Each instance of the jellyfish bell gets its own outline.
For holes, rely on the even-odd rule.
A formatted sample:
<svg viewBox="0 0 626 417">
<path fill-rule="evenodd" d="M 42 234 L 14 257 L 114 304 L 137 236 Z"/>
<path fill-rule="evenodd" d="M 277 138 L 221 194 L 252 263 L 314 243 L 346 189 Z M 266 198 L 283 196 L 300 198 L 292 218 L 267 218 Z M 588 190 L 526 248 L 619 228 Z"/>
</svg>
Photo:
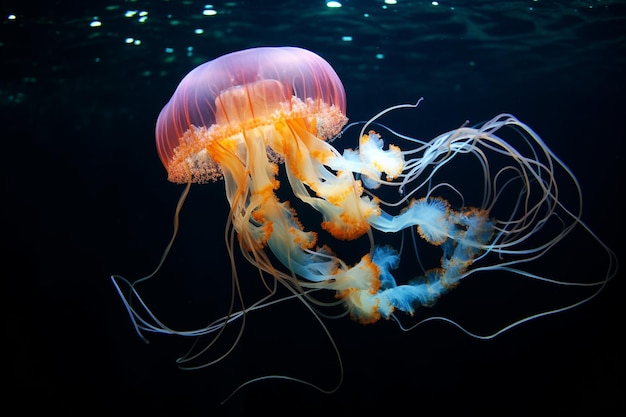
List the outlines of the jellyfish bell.
<svg viewBox="0 0 626 417">
<path fill-rule="evenodd" d="M 238 321 L 243 332 L 246 314 L 273 305 L 278 282 L 292 294 L 284 299 L 299 299 L 335 343 L 323 322 L 320 309 L 341 304 L 353 319 L 365 325 L 389 318 L 400 324 L 399 313 L 414 314 L 419 308 L 434 305 L 439 298 L 469 277 L 489 273 L 510 274 L 557 285 L 593 288 L 593 292 L 575 303 L 521 318 L 488 335 L 477 335 L 444 317 L 427 318 L 453 324 L 472 337 L 490 338 L 530 320 L 572 308 L 594 297 L 617 272 L 616 256 L 582 221 L 582 197 L 577 178 L 532 129 L 510 114 L 502 114 L 476 127 L 461 126 L 425 142 L 400 133 L 377 122 L 385 113 L 419 105 L 398 105 L 382 111 L 366 122 L 357 123 L 361 128 L 357 145 L 339 152 L 331 143 L 347 123 L 345 90 L 337 74 L 323 58 L 309 51 L 293 47 L 262 47 L 231 53 L 197 67 L 185 76 L 158 117 L 156 129 L 157 150 L 171 182 L 187 184 L 176 209 L 173 235 L 155 272 L 133 283 L 116 274 L 111 277 L 139 335 L 149 332 L 195 337 L 209 335 L 214 338 L 203 347 L 195 347 L 177 361 L 180 367 L 191 370 L 217 363 L 235 349 L 239 336 L 225 353 L 198 365 L 191 364 L 203 357 L 229 324 Z M 224 316 L 199 329 L 188 331 L 173 329 L 156 316 L 142 299 L 136 286 L 157 274 L 174 241 L 178 227 L 178 216 L 191 184 L 219 181 L 223 182 L 230 209 L 224 240 L 230 259 L 234 302 Z M 604 276 L 581 283 L 559 281 L 528 272 L 524 267 L 543 256 L 575 227 L 581 227 L 609 256 Z M 436 249 L 439 253 L 431 267 L 421 268 L 421 262 L 410 263 L 411 279 L 397 279 L 400 261 L 407 251 L 402 243 L 397 248 L 380 237 L 412 235 L 414 253 L 419 262 L 418 243 Z M 261 279 L 273 278 L 267 294 L 249 305 L 242 296 L 235 258 L 240 255 L 258 269 Z M 338 256 L 331 245 L 317 242 L 322 231 L 337 242 L 365 240 L 367 248 L 351 263 Z M 467 192 L 454 185 L 454 177 L 470 175 L 454 166 L 459 160 L 472 162 L 478 168 L 473 178 L 482 190 Z M 291 199 L 309 206 L 319 215 L 313 228 L 302 223 L 292 203 L 279 197 L 278 189 L 284 189 Z M 566 204 L 559 192 L 557 177 L 566 178 L 576 194 L 572 205 Z M 292 377 L 270 376 L 248 381 L 279 377 L 301 382 L 324 392 L 335 392 L 341 381 L 330 391 Z M 333 291 L 336 301 L 330 302 L 314 297 L 321 290 Z M 453 204 L 443 196 L 451 193 L 459 203 Z M 279 169 L 283 169 L 286 180 L 278 180 Z M 442 172 L 449 174 L 445 182 L 439 179 Z M 505 140 L 507 130 L 515 134 Z"/>
<path fill-rule="evenodd" d="M 324 139 L 329 139 L 336 135 L 346 122 L 346 98 L 342 82 L 329 64 L 319 56 L 305 49 L 290 47 L 274 48 L 260 47 L 231 53 L 201 65 L 184 77 L 171 99 L 165 106 L 158 117 L 156 129 L 157 149 L 162 162 L 168 171 L 168 177 L 172 182 L 187 183 L 189 174 L 187 167 L 191 162 L 191 182 L 206 182 L 220 177 L 220 153 L 215 147 L 231 148 L 243 142 L 243 133 L 250 135 L 276 130 L 276 124 L 291 119 L 297 119 L 305 124 L 304 128 Z M 193 128 L 206 128 L 205 137 L 197 137 Z M 273 139 L 270 135 L 258 136 L 268 142 Z M 273 144 L 276 148 L 282 148 L 275 137 Z M 206 145 L 211 149 L 204 152 Z"/>
</svg>

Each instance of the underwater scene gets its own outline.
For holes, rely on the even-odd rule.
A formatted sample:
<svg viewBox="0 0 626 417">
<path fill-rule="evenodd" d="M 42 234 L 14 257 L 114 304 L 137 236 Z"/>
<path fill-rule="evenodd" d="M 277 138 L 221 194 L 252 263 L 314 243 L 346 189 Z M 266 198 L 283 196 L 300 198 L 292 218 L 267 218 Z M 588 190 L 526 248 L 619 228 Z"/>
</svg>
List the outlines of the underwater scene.
<svg viewBox="0 0 626 417">
<path fill-rule="evenodd" d="M 0 128 L 5 147 L 3 199 L 7 359 L 7 409 L 74 415 L 312 415 L 346 413 L 457 413 L 468 416 L 567 415 L 614 415 L 624 411 L 624 246 L 625 223 L 619 216 L 626 179 L 623 119 L 626 88 L 626 1 L 410 1 L 406 0 L 274 1 L 115 0 L 86 2 L 6 0 L 0 6 Z"/>
</svg>

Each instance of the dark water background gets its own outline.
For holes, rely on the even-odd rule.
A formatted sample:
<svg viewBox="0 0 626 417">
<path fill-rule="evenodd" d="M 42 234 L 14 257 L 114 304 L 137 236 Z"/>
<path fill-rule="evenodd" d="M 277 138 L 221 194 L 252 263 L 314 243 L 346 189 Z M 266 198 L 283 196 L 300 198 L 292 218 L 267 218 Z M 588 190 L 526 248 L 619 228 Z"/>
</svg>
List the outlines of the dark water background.
<svg viewBox="0 0 626 417">
<path fill-rule="evenodd" d="M 597 298 L 573 311 L 522 326 L 491 341 L 477 341 L 448 326 L 433 323 L 404 334 L 391 321 L 363 327 L 346 318 L 326 322 L 342 354 L 346 373 L 341 389 L 326 396 L 306 387 L 277 380 L 249 386 L 222 407 L 218 402 L 247 378 L 274 373 L 303 377 L 327 389 L 338 381 L 337 359 L 318 324 L 302 306 L 292 301 L 250 316 L 244 338 L 232 355 L 213 368 L 192 372 L 179 371 L 173 361 L 190 346 L 186 339 L 152 336 L 145 346 L 134 332 L 109 278 L 113 272 L 139 278 L 155 267 L 171 231 L 171 217 L 182 187 L 168 182 L 154 145 L 154 120 L 184 74 L 197 65 L 231 51 L 262 45 L 294 45 L 313 50 L 331 63 L 345 84 L 350 120 L 364 120 L 389 105 L 425 99 L 418 110 L 389 117 L 387 124 L 424 139 L 469 122 L 476 123 L 508 111 L 532 126 L 579 177 L 585 198 L 585 222 L 620 255 L 624 254 L 625 114 L 626 1 L 443 1 L 437 6 L 427 1 L 343 1 L 343 8 L 331 9 L 322 1 L 241 1 L 204 3 L 196 1 L 3 1 L 0 5 L 0 136 L 3 146 L 3 286 L 5 333 L 4 407 L 17 407 L 17 415 L 40 410 L 67 415 L 249 415 L 267 412 L 298 415 L 333 415 L 346 412 L 487 415 L 617 415 L 624 412 L 624 285 L 622 272 Z M 230 275 L 222 238 L 228 208 L 220 184 L 194 187 L 183 211 L 181 234 L 158 282 L 146 286 L 146 296 L 174 325 L 199 326 L 226 311 Z M 559 290 L 516 280 L 506 283 L 479 279 L 456 290 L 441 301 L 434 313 L 450 315 L 474 330 L 489 332 L 529 312 L 534 303 L 568 302 Z M 538 269 L 564 278 L 602 273 L 605 259 L 579 235 L 570 236 Z M 242 278 L 257 292 L 255 271 L 242 266 Z"/>
</svg>

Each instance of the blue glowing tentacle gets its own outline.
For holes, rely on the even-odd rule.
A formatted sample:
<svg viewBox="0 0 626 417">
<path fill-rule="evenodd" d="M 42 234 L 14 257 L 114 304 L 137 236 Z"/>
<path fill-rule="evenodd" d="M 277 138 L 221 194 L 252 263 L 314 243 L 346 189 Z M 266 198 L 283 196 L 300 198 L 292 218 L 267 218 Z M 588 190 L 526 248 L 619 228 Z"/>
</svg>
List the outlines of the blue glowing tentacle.
<svg viewBox="0 0 626 417">
<path fill-rule="evenodd" d="M 376 247 L 372 261 L 379 268 L 380 290 L 374 294 L 364 292 L 358 293 L 358 306 L 374 306 L 381 317 L 389 318 L 395 309 L 411 314 L 420 306 L 428 306 L 434 304 L 441 295 L 454 286 L 463 278 L 474 259 L 481 253 L 492 237 L 493 233 L 493 222 L 483 210 L 471 209 L 461 212 L 449 211 L 446 206 L 436 201 L 433 206 L 426 203 L 412 205 L 411 218 L 418 219 L 424 218 L 433 219 L 432 213 L 433 207 L 440 209 L 440 217 L 437 221 L 446 228 L 445 236 L 439 244 L 443 252 L 441 267 L 426 271 L 424 275 L 398 286 L 391 271 L 397 268 L 399 261 L 399 254 L 391 247 Z M 356 311 L 351 305 L 353 316 L 365 322 L 366 312 Z"/>
</svg>

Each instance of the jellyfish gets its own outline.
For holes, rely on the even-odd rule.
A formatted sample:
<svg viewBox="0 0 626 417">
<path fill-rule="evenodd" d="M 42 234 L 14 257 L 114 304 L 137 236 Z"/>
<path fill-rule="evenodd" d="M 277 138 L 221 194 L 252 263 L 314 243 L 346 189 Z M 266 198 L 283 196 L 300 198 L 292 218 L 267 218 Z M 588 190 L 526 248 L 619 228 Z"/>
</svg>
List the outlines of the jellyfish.
<svg viewBox="0 0 626 417">
<path fill-rule="evenodd" d="M 241 257 L 258 270 L 260 277 L 285 286 L 293 298 L 300 300 L 322 323 L 320 309 L 335 304 L 342 305 L 344 313 L 363 325 L 413 315 L 421 308 L 431 306 L 469 277 L 487 273 L 507 273 L 552 284 L 591 287 L 594 291 L 577 302 L 525 317 L 489 335 L 477 335 L 446 318 L 436 318 L 453 324 L 474 337 L 489 338 L 538 317 L 570 309 L 594 297 L 617 272 L 616 256 L 582 221 L 582 191 L 574 174 L 529 126 L 509 114 L 501 114 L 477 126 L 463 125 L 429 140 L 413 138 L 378 121 L 388 112 L 417 109 L 420 102 L 387 108 L 367 121 L 348 124 L 345 90 L 339 77 L 327 61 L 311 51 L 295 47 L 259 47 L 231 53 L 200 65 L 184 77 L 156 120 L 156 146 L 170 182 L 186 185 L 176 210 L 173 236 L 155 272 L 133 282 L 117 274 L 111 277 L 139 335 L 152 332 L 195 337 L 221 333 L 225 327 L 257 309 L 270 306 L 275 287 L 255 304 L 245 305 L 241 296 L 236 257 Z M 225 244 L 231 261 L 233 289 L 239 296 L 240 304 L 202 329 L 183 331 L 168 326 L 142 299 L 137 285 L 156 275 L 175 239 L 180 209 L 192 184 L 222 183 L 230 209 L 225 228 Z M 567 282 L 540 276 L 524 268 L 547 253 L 576 227 L 582 227 L 607 255 L 605 275 L 589 282 Z M 350 242 L 365 241 L 367 249 L 353 261 L 344 260 L 329 242 Z M 179 366 L 192 369 L 217 363 L 231 352 L 197 366 L 189 364 L 204 354 L 208 346 L 178 359 Z M 332 144 L 354 127 L 361 128 L 354 144 L 341 150 Z M 295 202 L 317 214 L 315 224 L 301 221 Z M 564 180 L 576 197 L 573 202 L 564 200 L 557 177 Z M 426 252 L 438 252 L 436 263 L 424 267 L 422 258 Z M 314 295 L 329 291 L 335 295 L 332 304 L 319 301 Z M 402 262 L 410 277 L 399 276 Z M 469 178 L 474 186 L 469 192 L 463 189 Z M 401 236 L 399 248 L 389 237 Z M 410 252 L 413 264 L 402 261 Z"/>
</svg>

